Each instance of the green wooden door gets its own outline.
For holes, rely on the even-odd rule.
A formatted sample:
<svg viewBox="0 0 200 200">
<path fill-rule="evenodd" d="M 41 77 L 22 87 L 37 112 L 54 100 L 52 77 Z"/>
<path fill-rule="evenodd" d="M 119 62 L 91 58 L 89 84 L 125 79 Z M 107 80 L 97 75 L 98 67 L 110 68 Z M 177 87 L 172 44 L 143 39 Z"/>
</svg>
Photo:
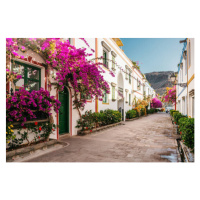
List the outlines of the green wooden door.
<svg viewBox="0 0 200 200">
<path fill-rule="evenodd" d="M 61 102 L 61 106 L 59 112 L 59 134 L 62 134 L 69 133 L 69 94 L 67 89 L 63 90 L 65 91 L 59 93 L 59 101 Z"/>
</svg>

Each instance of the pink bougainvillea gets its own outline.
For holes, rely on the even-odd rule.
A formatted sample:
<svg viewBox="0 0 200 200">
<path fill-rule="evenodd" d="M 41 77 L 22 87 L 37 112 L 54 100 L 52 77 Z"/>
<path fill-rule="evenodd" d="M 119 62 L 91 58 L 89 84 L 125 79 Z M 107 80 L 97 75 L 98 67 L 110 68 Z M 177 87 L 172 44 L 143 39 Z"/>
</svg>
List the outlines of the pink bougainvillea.
<svg viewBox="0 0 200 200">
<path fill-rule="evenodd" d="M 6 117 L 7 121 L 12 122 L 22 122 L 21 126 L 24 126 L 24 122 L 28 120 L 34 119 L 38 117 L 37 114 L 44 113 L 48 114 L 47 115 L 47 116 L 51 115 L 51 109 L 54 109 L 55 112 L 58 112 L 59 109 L 61 104 L 60 101 L 56 100 L 54 96 L 50 96 L 50 93 L 42 88 L 38 91 L 33 91 L 31 92 L 27 91 L 23 88 L 22 88 L 18 91 L 17 91 L 12 95 L 7 95 L 6 102 Z"/>
<path fill-rule="evenodd" d="M 48 70 L 51 71 L 52 69 L 56 71 L 53 78 L 58 82 L 57 87 L 60 92 L 66 87 L 73 89 L 74 93 L 74 104 L 76 108 L 84 108 L 86 101 L 86 99 L 89 95 L 93 98 L 99 98 L 101 101 L 104 91 L 109 94 L 110 90 L 108 83 L 104 79 L 102 73 L 104 73 L 103 69 L 100 67 L 104 64 L 97 63 L 94 61 L 88 59 L 92 54 L 86 53 L 86 48 L 77 48 L 70 44 L 68 40 L 57 38 L 23 38 L 15 39 L 7 38 L 6 46 L 7 48 L 7 53 L 9 53 L 14 57 L 21 57 L 18 53 L 19 45 L 24 45 L 20 48 L 25 51 L 26 47 L 38 53 L 45 59 L 48 66 Z M 79 93 L 83 93 L 85 98 L 79 99 Z M 85 42 L 88 47 L 90 45 L 84 40 L 86 39 L 80 38 Z M 51 85 L 51 83 L 48 84 Z"/>
<path fill-rule="evenodd" d="M 173 103 L 173 105 L 176 101 L 176 86 L 174 86 L 174 87 L 168 90 L 167 91 L 166 95 L 164 97 L 164 101 L 169 103 Z"/>
<path fill-rule="evenodd" d="M 162 108 L 162 102 L 156 97 L 152 99 L 151 102 L 151 107 L 154 108 Z"/>
</svg>

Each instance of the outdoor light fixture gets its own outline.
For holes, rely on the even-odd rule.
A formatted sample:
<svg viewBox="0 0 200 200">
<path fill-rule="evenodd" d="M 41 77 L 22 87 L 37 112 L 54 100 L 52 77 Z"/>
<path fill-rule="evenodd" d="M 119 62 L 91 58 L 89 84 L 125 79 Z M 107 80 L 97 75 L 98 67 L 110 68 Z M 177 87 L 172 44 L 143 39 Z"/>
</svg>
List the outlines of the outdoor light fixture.
<svg viewBox="0 0 200 200">
<path fill-rule="evenodd" d="M 176 77 L 175 73 L 172 73 L 170 77 L 170 81 L 173 83 L 175 84 L 173 85 L 179 85 L 181 87 L 186 87 L 187 85 L 187 83 L 176 83 L 177 79 L 177 75 Z"/>
<path fill-rule="evenodd" d="M 186 40 L 180 40 L 179 43 L 184 43 L 188 40 L 184 39 Z"/>
<path fill-rule="evenodd" d="M 174 73 L 172 73 L 170 77 L 171 82 L 175 82 L 176 81 L 176 77 Z"/>
</svg>

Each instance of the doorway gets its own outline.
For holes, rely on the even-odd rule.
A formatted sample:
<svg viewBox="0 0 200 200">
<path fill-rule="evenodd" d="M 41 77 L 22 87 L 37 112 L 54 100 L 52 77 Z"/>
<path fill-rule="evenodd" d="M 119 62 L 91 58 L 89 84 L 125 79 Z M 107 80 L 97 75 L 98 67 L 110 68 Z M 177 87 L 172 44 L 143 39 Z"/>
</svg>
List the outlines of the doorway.
<svg viewBox="0 0 200 200">
<path fill-rule="evenodd" d="M 69 133 L 69 93 L 67 89 L 66 88 L 61 92 L 59 94 L 59 101 L 61 102 L 61 106 L 59 112 L 59 133 L 60 135 L 64 134 Z"/>
</svg>

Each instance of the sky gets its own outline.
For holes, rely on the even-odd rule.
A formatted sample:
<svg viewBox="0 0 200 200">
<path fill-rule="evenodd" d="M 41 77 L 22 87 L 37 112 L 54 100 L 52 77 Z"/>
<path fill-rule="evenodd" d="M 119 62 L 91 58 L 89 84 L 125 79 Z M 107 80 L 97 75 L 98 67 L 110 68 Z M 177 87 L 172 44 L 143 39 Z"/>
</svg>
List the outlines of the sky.
<svg viewBox="0 0 200 200">
<path fill-rule="evenodd" d="M 137 60 L 139 63 L 140 69 L 142 73 L 146 73 L 158 71 L 176 71 L 178 70 L 177 66 L 180 61 L 182 50 L 184 44 L 183 43 L 179 43 L 179 41 L 184 39 L 186 38 L 120 38 L 123 44 L 122 48 L 127 56 L 132 60 L 136 62 Z"/>
</svg>

